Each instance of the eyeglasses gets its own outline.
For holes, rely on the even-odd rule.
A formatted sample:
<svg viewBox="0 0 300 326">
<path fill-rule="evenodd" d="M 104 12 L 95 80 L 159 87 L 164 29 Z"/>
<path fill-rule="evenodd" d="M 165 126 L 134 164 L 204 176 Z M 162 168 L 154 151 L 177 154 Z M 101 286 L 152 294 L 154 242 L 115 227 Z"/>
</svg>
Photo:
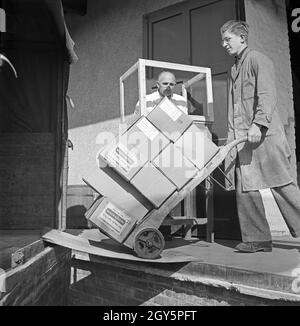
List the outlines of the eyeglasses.
<svg viewBox="0 0 300 326">
<path fill-rule="evenodd" d="M 174 86 L 177 84 L 173 83 L 163 82 L 161 84 L 164 86 Z"/>
<path fill-rule="evenodd" d="M 226 37 L 221 41 L 221 45 L 225 44 L 224 43 L 228 44 L 232 39 L 231 37 Z"/>
</svg>

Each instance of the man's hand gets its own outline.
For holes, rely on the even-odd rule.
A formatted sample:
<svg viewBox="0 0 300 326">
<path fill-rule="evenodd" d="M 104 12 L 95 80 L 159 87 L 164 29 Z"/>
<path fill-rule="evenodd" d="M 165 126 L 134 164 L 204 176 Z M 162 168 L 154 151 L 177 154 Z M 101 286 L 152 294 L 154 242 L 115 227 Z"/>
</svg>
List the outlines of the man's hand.
<svg viewBox="0 0 300 326">
<path fill-rule="evenodd" d="M 260 128 L 256 123 L 252 124 L 248 131 L 247 135 L 248 137 L 248 141 L 251 143 L 255 144 L 260 142 L 262 137 L 262 133 Z"/>
</svg>

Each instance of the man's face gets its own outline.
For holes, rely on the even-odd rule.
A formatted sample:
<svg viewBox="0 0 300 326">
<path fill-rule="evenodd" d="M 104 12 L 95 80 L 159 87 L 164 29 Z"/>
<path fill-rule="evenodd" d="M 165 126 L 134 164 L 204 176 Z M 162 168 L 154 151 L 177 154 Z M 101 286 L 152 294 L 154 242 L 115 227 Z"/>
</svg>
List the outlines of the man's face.
<svg viewBox="0 0 300 326">
<path fill-rule="evenodd" d="M 171 97 L 173 93 L 174 88 L 176 84 L 176 80 L 174 75 L 170 73 L 165 73 L 161 75 L 157 83 L 158 90 L 161 95 L 164 96 Z"/>
<path fill-rule="evenodd" d="M 236 35 L 227 31 L 222 35 L 222 41 L 221 43 L 223 47 L 227 50 L 228 54 L 232 56 L 237 55 L 240 53 L 243 48 L 245 44 L 244 38 L 241 36 Z"/>
</svg>

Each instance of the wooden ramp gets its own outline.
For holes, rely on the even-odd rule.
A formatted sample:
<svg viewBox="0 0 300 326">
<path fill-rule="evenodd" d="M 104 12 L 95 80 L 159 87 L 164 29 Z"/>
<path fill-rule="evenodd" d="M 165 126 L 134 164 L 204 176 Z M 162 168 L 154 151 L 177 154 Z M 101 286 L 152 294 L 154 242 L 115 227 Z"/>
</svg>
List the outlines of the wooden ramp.
<svg viewBox="0 0 300 326">
<path fill-rule="evenodd" d="M 84 238 L 53 229 L 42 236 L 42 239 L 47 242 L 61 246 L 86 254 L 115 259 L 128 260 L 141 262 L 162 263 L 182 263 L 200 260 L 198 259 L 176 250 L 176 248 L 169 249 L 162 252 L 161 256 L 154 260 L 152 259 L 145 259 L 137 257 L 134 251 L 108 238 L 101 241 L 97 241 Z"/>
</svg>

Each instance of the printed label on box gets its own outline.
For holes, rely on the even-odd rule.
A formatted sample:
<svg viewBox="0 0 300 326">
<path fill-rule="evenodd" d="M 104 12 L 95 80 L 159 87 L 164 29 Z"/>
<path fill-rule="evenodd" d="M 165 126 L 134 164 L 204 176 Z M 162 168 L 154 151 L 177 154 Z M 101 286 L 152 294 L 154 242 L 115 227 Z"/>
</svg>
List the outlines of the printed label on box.
<svg viewBox="0 0 300 326">
<path fill-rule="evenodd" d="M 159 135 L 159 131 L 146 119 L 143 119 L 136 124 L 136 125 L 146 136 L 147 137 L 152 141 L 153 141 L 153 139 Z"/>
<path fill-rule="evenodd" d="M 103 223 L 110 229 L 119 235 L 120 235 L 129 223 L 131 219 L 131 218 L 121 211 L 115 206 L 111 203 L 107 203 L 106 207 L 105 208 L 102 212 L 97 218 L 98 219 Z"/>
<path fill-rule="evenodd" d="M 106 160 L 111 164 L 116 166 L 117 165 L 125 174 L 129 174 L 132 169 L 136 166 L 138 161 L 136 156 L 131 152 L 121 143 L 120 143 L 116 146 L 106 154 Z"/>
<path fill-rule="evenodd" d="M 160 103 L 160 108 L 174 121 L 175 121 L 183 114 L 180 109 L 179 109 L 169 101 L 162 101 L 161 105 Z"/>
</svg>

